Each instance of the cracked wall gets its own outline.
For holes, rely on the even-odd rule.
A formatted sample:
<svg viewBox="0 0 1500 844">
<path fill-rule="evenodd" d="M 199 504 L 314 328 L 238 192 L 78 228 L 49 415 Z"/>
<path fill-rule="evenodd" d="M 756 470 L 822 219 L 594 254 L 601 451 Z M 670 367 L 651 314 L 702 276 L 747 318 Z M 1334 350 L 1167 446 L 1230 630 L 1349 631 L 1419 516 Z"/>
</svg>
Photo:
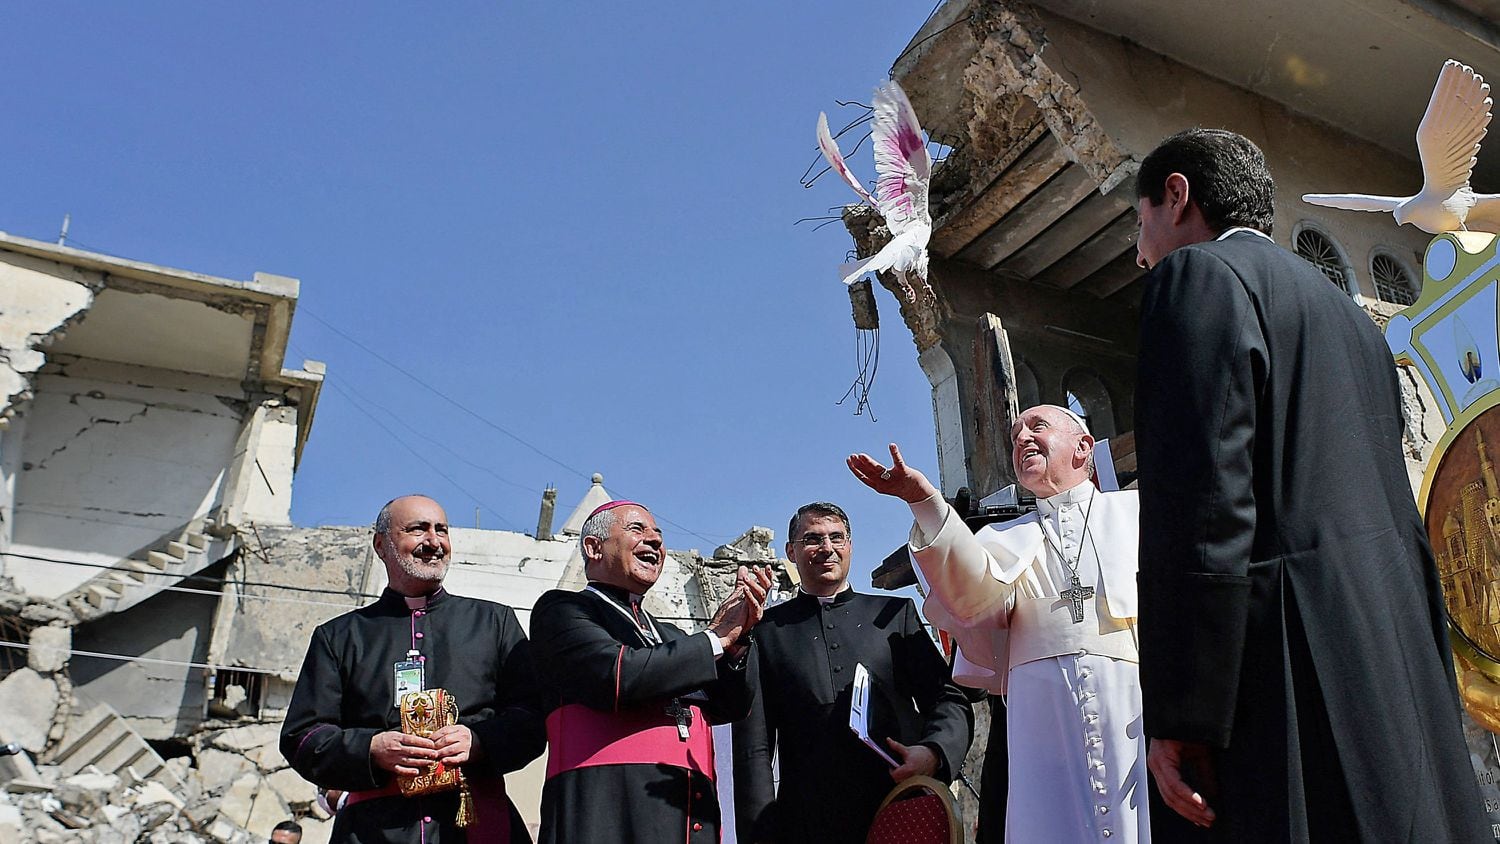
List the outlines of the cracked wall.
<svg viewBox="0 0 1500 844">
<path fill-rule="evenodd" d="M 128 720 L 132 728 L 148 739 L 166 739 L 189 732 L 203 720 L 204 670 L 176 663 L 202 663 L 206 659 L 217 596 L 175 592 L 162 592 L 130 609 L 74 628 L 69 670 L 81 709 L 88 709 L 95 702 L 106 702 Z M 224 567 L 220 566 L 203 572 L 208 579 L 182 585 L 211 592 Z M 124 661 L 88 656 L 76 651 L 140 655 L 141 661 Z"/>
<path fill-rule="evenodd" d="M 254 458 L 245 492 L 242 519 L 262 524 L 291 524 L 290 515 L 297 435 L 298 408 L 279 399 L 271 399 L 255 411 L 260 415 L 258 436 L 254 445 Z"/>
<path fill-rule="evenodd" d="M 14 499 L 15 520 L 10 539 L 12 551 L 97 565 L 114 565 L 205 516 L 216 503 L 241 425 L 245 405 L 238 384 L 202 376 L 54 355 L 37 376 L 33 399 L 23 407 L 26 435 L 20 440 Z M 11 558 L 5 572 L 20 589 L 45 598 L 61 597 L 96 574 L 98 569 Z"/>
<path fill-rule="evenodd" d="M 46 361 L 45 348 L 88 308 L 93 299 L 94 291 L 82 272 L 13 255 L 6 255 L 0 261 L 0 301 L 6 304 L 0 312 L 0 412 L 8 417 L 14 405 L 25 398 L 32 385 L 33 377 Z"/>
<path fill-rule="evenodd" d="M 46 362 L 45 348 L 62 335 L 69 326 L 83 315 L 93 300 L 94 286 L 85 282 L 83 273 L 17 256 L 7 255 L 0 262 L 0 301 L 6 304 L 0 311 L 0 550 L 6 550 L 10 544 L 14 521 L 14 499 L 19 469 L 20 426 L 14 424 L 17 405 L 31 398 L 35 374 Z M 7 573 L 7 561 L 0 557 L 0 577 Z"/>
</svg>

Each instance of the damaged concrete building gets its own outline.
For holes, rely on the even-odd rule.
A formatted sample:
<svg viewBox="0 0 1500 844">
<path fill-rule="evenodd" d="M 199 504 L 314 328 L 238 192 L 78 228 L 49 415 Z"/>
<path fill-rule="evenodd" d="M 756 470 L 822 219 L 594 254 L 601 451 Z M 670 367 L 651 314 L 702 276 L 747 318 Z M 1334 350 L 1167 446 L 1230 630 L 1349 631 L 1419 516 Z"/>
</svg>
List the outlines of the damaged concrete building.
<svg viewBox="0 0 1500 844">
<path fill-rule="evenodd" d="M 0 745 L 15 741 L 24 753 L 0 758 L 0 841 L 265 841 L 276 822 L 299 817 L 307 844 L 326 840 L 332 824 L 316 804 L 316 789 L 291 770 L 276 748 L 280 723 L 314 626 L 378 596 L 385 569 L 372 552 L 369 526 L 298 528 L 290 520 L 293 473 L 309 438 L 325 370 L 319 362 L 288 369 L 284 359 L 298 292 L 297 280 L 260 273 L 247 282 L 216 278 L 0 234 L 0 478 Z M 455 559 L 447 583 L 454 592 L 510 604 L 526 624 L 531 603 L 548 588 L 578 588 L 585 580 L 577 537 L 585 514 L 610 497 L 598 476 L 554 534 L 555 489 L 543 492 L 536 534 L 454 528 Z M 646 603 L 657 616 L 695 629 L 729 593 L 740 563 L 777 563 L 770 530 L 757 528 L 713 552 L 671 551 L 660 585 Z M 544 768 L 543 760 L 509 778 L 508 790 L 535 824 Z M 794 586 L 780 564 L 785 592 Z"/>
<path fill-rule="evenodd" d="M 323 377 L 320 363 L 287 369 L 284 356 L 298 289 L 297 280 L 264 274 L 233 281 L 0 234 L 0 418 L 0 733 L 62 776 L 103 776 L 92 791 L 73 783 L 82 803 L 24 819 L 27 833 L 39 839 L 90 825 L 89 817 L 126 793 L 134 801 L 150 782 L 165 787 L 181 807 L 188 759 L 169 765 L 148 741 L 165 751 L 201 724 L 214 686 L 206 665 L 224 570 L 253 523 L 289 521 L 292 476 L 311 426 Z M 199 805 L 194 825 L 206 829 L 216 814 Z M 14 807 L 0 806 L 0 830 L 17 819 Z M 42 788 L 29 774 L 26 787 Z"/>
<path fill-rule="evenodd" d="M 1045 402 L 1079 406 L 1099 436 L 1120 438 L 1132 428 L 1137 312 L 1143 273 L 1135 264 L 1134 175 L 1141 159 L 1165 136 L 1188 126 L 1223 127 L 1245 134 L 1264 149 L 1276 181 L 1276 242 L 1303 255 L 1380 322 L 1414 298 L 1421 283 L 1421 255 L 1430 236 L 1388 218 L 1316 207 L 1299 200 L 1304 192 L 1355 190 L 1396 195 L 1412 194 L 1422 181 L 1413 138 L 1438 71 L 1449 56 L 1500 73 L 1500 32 L 1480 4 L 1458 0 L 1384 0 L 1354 5 L 1329 2 L 1207 3 L 1186 14 L 1180 4 L 1167 2 L 948 0 L 918 31 L 892 68 L 932 139 L 952 149 L 933 171 L 930 298 L 902 304 L 901 314 L 932 387 L 942 489 L 950 497 L 966 486 L 978 499 L 1014 481 L 1005 434 L 1016 407 Z M 852 206 L 844 215 L 859 254 L 868 254 L 888 236 L 876 215 Z M 1442 429 L 1410 376 L 1413 459 Z M 1481 156 L 1475 182 L 1500 184 L 1500 159 Z M 1124 436 L 1122 473 L 1131 475 L 1129 438 Z"/>
</svg>

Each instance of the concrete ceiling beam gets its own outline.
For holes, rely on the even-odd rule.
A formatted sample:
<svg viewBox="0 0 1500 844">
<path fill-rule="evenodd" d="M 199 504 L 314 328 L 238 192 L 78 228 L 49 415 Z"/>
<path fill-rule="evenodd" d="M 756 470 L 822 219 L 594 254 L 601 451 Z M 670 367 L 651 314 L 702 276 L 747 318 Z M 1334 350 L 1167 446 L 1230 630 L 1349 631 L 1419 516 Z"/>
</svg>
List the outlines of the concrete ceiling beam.
<svg viewBox="0 0 1500 844">
<path fill-rule="evenodd" d="M 1068 254 L 1035 276 L 1036 281 L 1063 289 L 1072 289 L 1112 263 L 1123 255 L 1127 255 L 1133 261 L 1137 230 L 1136 214 L 1133 209 L 1128 209 L 1108 225 Z"/>
<path fill-rule="evenodd" d="M 1070 164 L 1063 149 L 1043 126 L 1039 125 L 1028 135 L 1032 142 L 1017 158 L 996 169 L 997 173 L 973 200 L 936 221 L 930 247 L 934 253 L 942 257 L 952 257 L 983 234 Z"/>
<path fill-rule="evenodd" d="M 1098 183 L 1088 171 L 1081 166 L 1070 165 L 1028 196 L 981 236 L 954 256 L 958 260 L 988 269 L 993 269 L 1039 236 L 1077 205 L 1096 191 Z"/>
<path fill-rule="evenodd" d="M 1066 212 L 1064 216 L 1042 234 L 1001 264 L 1001 269 L 1033 279 L 1057 262 L 1064 260 L 1117 219 L 1131 206 L 1117 195 L 1104 195 L 1094 192 Z"/>
</svg>

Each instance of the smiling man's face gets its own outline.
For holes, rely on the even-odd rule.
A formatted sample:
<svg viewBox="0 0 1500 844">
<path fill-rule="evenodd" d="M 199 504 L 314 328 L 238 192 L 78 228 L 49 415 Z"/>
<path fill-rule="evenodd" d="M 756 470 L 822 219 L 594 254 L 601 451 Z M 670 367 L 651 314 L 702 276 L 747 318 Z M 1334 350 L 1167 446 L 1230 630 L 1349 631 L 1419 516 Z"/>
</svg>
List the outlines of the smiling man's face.
<svg viewBox="0 0 1500 844">
<path fill-rule="evenodd" d="M 1011 435 L 1013 443 L 1012 460 L 1020 484 L 1039 498 L 1046 498 L 1073 487 L 1090 477 L 1088 459 L 1093 450 L 1094 439 L 1081 430 L 1076 422 L 1057 408 L 1045 405 L 1026 409 L 1012 426 Z"/>
<path fill-rule="evenodd" d="M 665 558 L 662 534 L 650 512 L 641 507 L 626 505 L 614 510 L 614 522 L 606 538 L 584 537 L 584 549 L 589 565 L 589 578 L 624 589 L 633 594 L 643 594 L 651 588 L 660 576 Z"/>
<path fill-rule="evenodd" d="M 390 584 L 396 591 L 409 596 L 430 594 L 440 585 L 447 572 L 451 556 L 451 547 L 445 511 L 438 503 L 424 496 L 407 496 L 393 501 L 389 506 L 389 530 L 375 535 L 374 546 L 377 554 L 385 564 Z"/>
</svg>

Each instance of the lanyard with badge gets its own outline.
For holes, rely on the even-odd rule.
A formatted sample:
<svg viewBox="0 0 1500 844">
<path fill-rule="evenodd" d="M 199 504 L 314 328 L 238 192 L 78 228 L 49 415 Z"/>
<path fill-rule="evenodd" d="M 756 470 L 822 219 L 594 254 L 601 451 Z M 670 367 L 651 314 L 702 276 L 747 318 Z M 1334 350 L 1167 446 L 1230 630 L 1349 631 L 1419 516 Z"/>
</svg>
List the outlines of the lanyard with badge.
<svg viewBox="0 0 1500 844">
<path fill-rule="evenodd" d="M 396 662 L 394 666 L 394 686 L 395 690 L 393 706 L 399 708 L 402 697 L 407 693 L 424 691 L 424 665 L 417 650 L 413 649 L 407 652 L 404 660 Z"/>
</svg>

